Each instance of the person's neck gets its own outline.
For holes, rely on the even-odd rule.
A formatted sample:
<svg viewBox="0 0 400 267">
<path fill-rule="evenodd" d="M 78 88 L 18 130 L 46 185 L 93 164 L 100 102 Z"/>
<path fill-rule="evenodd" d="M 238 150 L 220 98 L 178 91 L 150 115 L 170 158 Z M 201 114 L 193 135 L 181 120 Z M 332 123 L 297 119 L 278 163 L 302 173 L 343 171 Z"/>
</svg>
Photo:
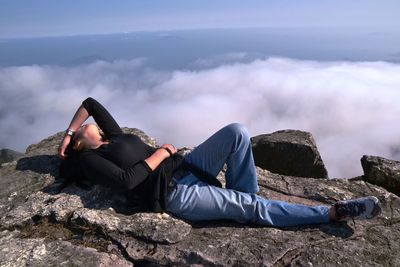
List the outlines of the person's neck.
<svg viewBox="0 0 400 267">
<path fill-rule="evenodd" d="M 110 142 L 108 140 L 104 141 L 103 140 L 99 140 L 94 148 L 95 149 L 96 149 L 102 145 L 104 144 L 108 144 Z"/>
</svg>

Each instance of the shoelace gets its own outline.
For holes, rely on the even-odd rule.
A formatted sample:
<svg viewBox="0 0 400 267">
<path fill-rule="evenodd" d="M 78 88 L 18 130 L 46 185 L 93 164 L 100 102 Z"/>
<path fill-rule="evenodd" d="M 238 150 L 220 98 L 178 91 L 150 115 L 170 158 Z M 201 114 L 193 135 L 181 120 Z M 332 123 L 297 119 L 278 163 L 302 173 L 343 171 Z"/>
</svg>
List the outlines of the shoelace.
<svg viewBox="0 0 400 267">
<path fill-rule="evenodd" d="M 337 203 L 336 204 L 336 209 L 340 219 L 347 217 L 347 216 L 352 218 L 354 223 L 354 221 L 353 217 L 357 216 L 361 214 L 366 210 L 365 206 L 363 203 L 355 202 L 339 203 L 341 202 Z"/>
</svg>

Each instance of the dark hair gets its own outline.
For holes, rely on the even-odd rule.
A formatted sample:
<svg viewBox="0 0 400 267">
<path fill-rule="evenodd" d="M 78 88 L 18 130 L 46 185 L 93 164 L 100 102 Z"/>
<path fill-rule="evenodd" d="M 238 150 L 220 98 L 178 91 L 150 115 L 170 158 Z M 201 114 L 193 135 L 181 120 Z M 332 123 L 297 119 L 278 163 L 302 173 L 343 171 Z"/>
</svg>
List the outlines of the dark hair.
<svg viewBox="0 0 400 267">
<path fill-rule="evenodd" d="M 77 139 L 76 138 L 72 138 L 66 149 L 64 153 L 68 156 L 64 159 L 63 159 L 59 167 L 59 176 L 62 181 L 67 184 L 71 183 L 75 183 L 79 186 L 86 187 L 91 184 L 89 181 L 85 181 L 84 173 L 80 161 L 80 157 L 82 150 L 81 151 L 73 149 L 73 145 L 74 146 Z M 96 124 L 102 139 L 104 141 L 108 140 L 105 134 Z"/>
<path fill-rule="evenodd" d="M 68 156 L 67 157 L 61 161 L 61 163 L 59 167 L 59 177 L 67 183 L 79 182 L 80 181 L 84 178 L 84 174 L 80 164 L 79 158 L 80 158 L 81 151 L 80 151 L 73 149 L 75 142 L 72 138 L 71 141 L 67 147 L 64 153 Z"/>
</svg>

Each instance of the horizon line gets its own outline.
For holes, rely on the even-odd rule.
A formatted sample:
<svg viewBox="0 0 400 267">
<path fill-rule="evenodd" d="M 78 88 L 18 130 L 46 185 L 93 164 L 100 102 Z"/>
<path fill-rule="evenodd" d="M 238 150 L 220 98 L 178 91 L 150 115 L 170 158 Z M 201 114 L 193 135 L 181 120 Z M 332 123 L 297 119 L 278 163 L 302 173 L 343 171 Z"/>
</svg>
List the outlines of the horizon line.
<svg viewBox="0 0 400 267">
<path fill-rule="evenodd" d="M 308 29 L 312 28 L 317 29 L 329 29 L 333 28 L 340 29 L 347 29 L 363 28 L 360 26 L 327 26 L 303 25 L 301 26 L 291 25 L 289 26 L 244 26 L 222 27 L 212 27 L 190 28 L 181 28 L 159 29 L 141 29 L 125 31 L 121 31 L 98 33 L 86 33 L 50 35 L 34 35 L 16 36 L 0 37 L 1 41 L 7 40 L 24 39 L 32 39 L 49 38 L 72 37 L 97 36 L 119 34 L 144 33 L 170 32 L 183 31 L 194 30 L 192 31 L 201 30 L 217 30 L 240 29 L 295 29 L 301 29 L 299 28 Z M 366 29 L 370 30 L 374 31 L 374 29 Z"/>
</svg>

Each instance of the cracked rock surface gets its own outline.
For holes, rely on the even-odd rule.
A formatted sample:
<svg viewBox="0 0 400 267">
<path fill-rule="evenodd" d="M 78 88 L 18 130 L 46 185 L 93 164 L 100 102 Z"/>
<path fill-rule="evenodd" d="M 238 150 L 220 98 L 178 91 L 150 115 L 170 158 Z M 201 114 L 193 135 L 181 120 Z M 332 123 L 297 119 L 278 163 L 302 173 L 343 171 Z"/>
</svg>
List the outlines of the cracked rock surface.
<svg viewBox="0 0 400 267">
<path fill-rule="evenodd" d="M 230 220 L 194 222 L 183 220 L 166 213 L 135 212 L 123 192 L 117 192 L 99 185 L 84 188 L 73 185 L 64 186 L 57 180 L 59 160 L 55 153 L 64 132 L 59 132 L 27 148 L 26 154 L 16 160 L 0 165 L 0 266 L 280 266 L 400 266 L 400 198 L 387 190 L 356 177 L 347 179 L 317 179 L 279 174 L 257 167 L 260 189 L 259 195 L 267 198 L 312 205 L 317 204 L 331 204 L 338 200 L 373 195 L 381 200 L 383 213 L 373 220 L 301 226 L 297 227 L 279 228 L 250 224 L 240 224 Z M 138 135 L 150 145 L 158 146 L 156 141 L 137 129 L 124 127 L 123 131 Z M 218 177 L 223 185 L 226 165 Z"/>
</svg>

